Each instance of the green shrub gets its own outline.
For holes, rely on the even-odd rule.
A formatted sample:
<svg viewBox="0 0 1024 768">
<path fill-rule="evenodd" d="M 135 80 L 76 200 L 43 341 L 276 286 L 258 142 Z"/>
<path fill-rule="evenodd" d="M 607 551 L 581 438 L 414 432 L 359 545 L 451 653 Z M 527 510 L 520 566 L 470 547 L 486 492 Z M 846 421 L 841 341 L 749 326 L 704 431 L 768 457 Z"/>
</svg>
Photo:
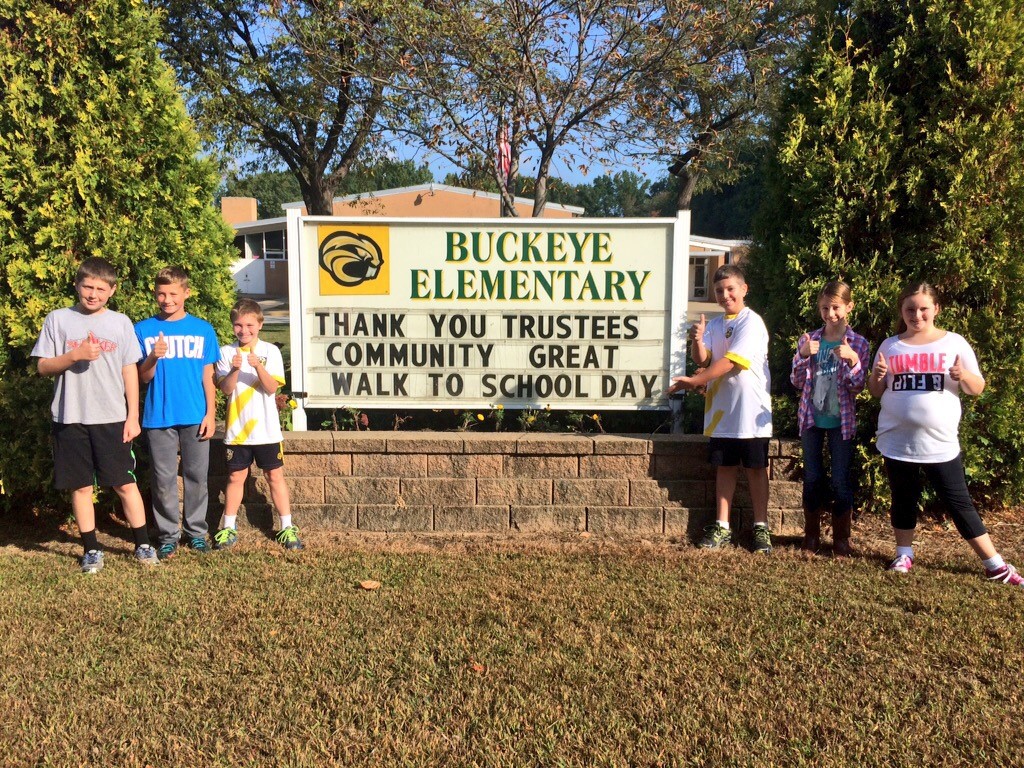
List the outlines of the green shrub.
<svg viewBox="0 0 1024 768">
<path fill-rule="evenodd" d="M 30 352 L 48 311 L 75 303 L 72 282 L 79 262 L 87 256 L 102 256 L 116 265 L 120 285 L 109 306 L 137 320 L 155 313 L 151 283 L 158 268 L 179 263 L 191 272 L 190 312 L 213 321 L 223 333 L 234 292 L 229 269 L 233 256 L 232 235 L 211 205 L 218 178 L 212 163 L 198 159 L 199 143 L 183 106 L 172 73 L 157 54 L 158 24 L 142 0 L 96 0 L 86 3 L 55 4 L 34 0 L 0 0 L 0 189 L 0 365 L 0 484 L 0 506 L 25 508 L 57 503 L 58 497 L 51 490 L 47 411 L 53 382 L 38 379 Z"/>
<path fill-rule="evenodd" d="M 1018 339 L 1024 300 L 1020 247 L 1024 236 L 1024 21 L 1011 0 L 856 0 L 852 4 L 833 3 L 821 11 L 786 103 L 765 174 L 769 188 L 757 225 L 751 260 L 752 301 L 773 331 L 773 371 L 779 395 L 787 389 L 789 358 L 801 331 L 821 324 L 813 305 L 824 282 L 841 277 L 852 285 L 856 307 L 850 322 L 873 346 L 895 331 L 895 297 L 907 281 L 925 278 L 944 294 L 938 325 L 965 335 L 976 351 L 989 386 L 979 399 L 966 398 L 961 433 L 971 490 L 986 504 L 1024 500 L 1024 378 L 1024 347 Z M 861 408 L 861 438 L 871 439 L 876 410 Z M 877 457 L 870 451 L 861 475 L 878 477 Z"/>
</svg>

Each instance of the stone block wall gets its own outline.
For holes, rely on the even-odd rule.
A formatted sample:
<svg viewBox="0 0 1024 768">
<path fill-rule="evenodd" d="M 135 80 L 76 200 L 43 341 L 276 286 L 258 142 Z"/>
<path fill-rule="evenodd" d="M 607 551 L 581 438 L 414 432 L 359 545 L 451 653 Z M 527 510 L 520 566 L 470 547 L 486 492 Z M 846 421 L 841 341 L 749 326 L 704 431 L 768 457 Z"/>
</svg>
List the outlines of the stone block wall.
<svg viewBox="0 0 1024 768">
<path fill-rule="evenodd" d="M 285 472 L 296 522 L 304 528 L 384 532 L 523 533 L 574 532 L 613 533 L 646 536 L 695 537 L 714 516 L 714 470 L 706 462 L 706 437 L 690 435 L 585 435 L 520 433 L 346 432 L 292 432 L 285 439 Z M 773 439 L 771 449 L 769 518 L 774 530 L 802 524 L 800 484 L 794 480 L 800 444 Z M 240 522 L 269 529 L 276 523 L 266 479 L 254 467 L 246 487 Z M 225 447 L 216 441 L 211 456 L 211 528 L 216 526 L 222 511 L 226 480 Z M 741 480 L 734 504 L 733 527 L 739 532 L 753 524 L 745 481 Z"/>
</svg>

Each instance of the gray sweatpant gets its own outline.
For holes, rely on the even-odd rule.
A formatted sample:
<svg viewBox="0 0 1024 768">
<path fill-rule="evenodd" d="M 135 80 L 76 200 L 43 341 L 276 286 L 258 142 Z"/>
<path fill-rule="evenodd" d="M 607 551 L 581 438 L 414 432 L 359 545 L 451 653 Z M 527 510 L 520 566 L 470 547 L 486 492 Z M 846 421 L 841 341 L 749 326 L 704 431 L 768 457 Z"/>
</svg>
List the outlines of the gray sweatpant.
<svg viewBox="0 0 1024 768">
<path fill-rule="evenodd" d="M 207 516 L 208 498 L 209 441 L 198 439 L 199 424 L 146 430 L 151 460 L 153 512 L 158 534 L 158 544 L 179 541 L 179 519 L 182 519 L 182 530 L 186 539 L 206 536 L 208 532 Z M 184 492 L 184 505 L 180 514 L 177 480 L 178 456 L 180 450 Z"/>
</svg>

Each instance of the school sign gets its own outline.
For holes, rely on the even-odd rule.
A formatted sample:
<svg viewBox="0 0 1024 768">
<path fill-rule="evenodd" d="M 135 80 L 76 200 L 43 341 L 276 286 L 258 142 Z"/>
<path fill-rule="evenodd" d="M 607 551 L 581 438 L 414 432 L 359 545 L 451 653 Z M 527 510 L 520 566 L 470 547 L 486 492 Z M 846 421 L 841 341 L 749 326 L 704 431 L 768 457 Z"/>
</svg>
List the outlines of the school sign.
<svg viewBox="0 0 1024 768">
<path fill-rule="evenodd" d="M 687 294 L 689 214 L 683 211 L 676 219 L 408 219 L 313 217 L 289 210 L 288 229 L 293 391 L 303 392 L 306 407 L 473 408 L 495 405 L 587 409 L 665 408 L 670 369 L 680 364 L 685 351 L 683 332 Z M 304 429 L 304 412 L 296 411 L 296 429 Z"/>
</svg>

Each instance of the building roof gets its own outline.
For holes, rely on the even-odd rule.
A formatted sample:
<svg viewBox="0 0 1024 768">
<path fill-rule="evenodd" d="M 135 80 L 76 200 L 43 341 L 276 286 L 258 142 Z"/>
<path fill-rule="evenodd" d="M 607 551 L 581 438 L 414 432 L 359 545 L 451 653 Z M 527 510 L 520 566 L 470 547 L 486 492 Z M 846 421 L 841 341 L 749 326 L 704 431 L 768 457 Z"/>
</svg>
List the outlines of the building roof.
<svg viewBox="0 0 1024 768">
<path fill-rule="evenodd" d="M 333 198 L 334 205 L 352 203 L 369 198 L 380 198 L 397 195 L 403 195 L 412 193 L 431 194 L 442 191 L 477 198 L 500 201 L 500 194 L 437 183 L 427 183 L 418 185 L 359 193 Z M 546 207 L 564 211 L 580 217 L 586 210 L 581 207 L 548 202 Z M 306 205 L 301 201 L 283 204 L 282 209 L 303 209 Z M 534 201 L 530 198 L 516 196 L 515 203 L 532 206 Z"/>
</svg>

